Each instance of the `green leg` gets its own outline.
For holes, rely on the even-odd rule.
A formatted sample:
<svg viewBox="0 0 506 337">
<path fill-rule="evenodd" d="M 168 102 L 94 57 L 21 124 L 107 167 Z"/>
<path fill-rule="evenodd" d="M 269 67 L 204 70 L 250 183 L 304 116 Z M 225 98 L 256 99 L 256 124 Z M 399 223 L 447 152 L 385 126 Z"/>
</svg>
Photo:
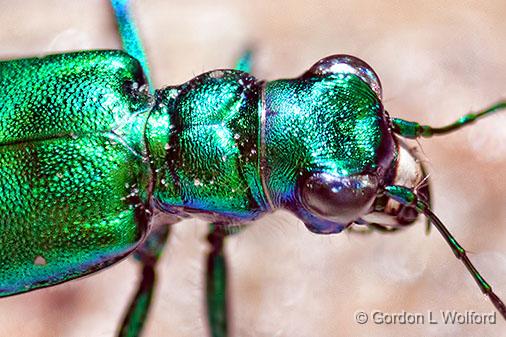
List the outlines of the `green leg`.
<svg viewBox="0 0 506 337">
<path fill-rule="evenodd" d="M 251 73 L 252 69 L 252 58 L 253 54 L 251 50 L 246 50 L 239 59 L 236 63 L 234 69 L 242 71 L 249 73 Z"/>
<path fill-rule="evenodd" d="M 141 40 L 139 36 L 138 31 L 132 16 L 130 6 L 130 0 L 110 0 L 116 19 L 117 26 L 122 42 L 123 49 L 129 54 L 138 60 L 141 64 L 149 84 L 150 88 L 152 88 L 152 84 L 147 60 Z"/>
<path fill-rule="evenodd" d="M 226 228 L 222 225 L 214 223 L 209 225 L 209 233 L 207 239 L 210 245 L 210 250 L 207 257 L 206 280 L 206 299 L 209 327 L 210 325 L 210 333 L 212 337 L 226 337 L 228 334 L 228 328 L 227 319 L 228 315 L 227 308 L 227 266 L 223 248 L 224 244 L 224 239 L 227 235 Z"/>
<path fill-rule="evenodd" d="M 156 275 L 155 266 L 160 256 L 169 234 L 170 225 L 160 225 L 152 230 L 145 242 L 135 251 L 135 257 L 142 263 L 142 271 L 141 278 L 139 282 L 138 288 L 129 306 L 129 308 L 124 318 L 118 334 L 119 337 L 136 337 L 140 336 L 149 311 L 156 279 Z"/>
<path fill-rule="evenodd" d="M 413 139 L 421 137 L 431 137 L 435 135 L 439 135 L 449 133 L 459 129 L 464 126 L 498 111 L 506 110 L 506 101 L 501 101 L 484 109 L 476 113 L 471 113 L 464 116 L 455 122 L 446 126 L 437 128 L 426 125 L 421 125 L 416 122 L 407 121 L 397 118 L 392 118 L 393 127 L 393 131 L 403 137 Z"/>
<path fill-rule="evenodd" d="M 414 191 L 402 186 L 393 185 L 385 187 L 385 194 L 402 204 L 413 207 L 420 213 L 423 213 L 426 217 L 430 219 L 433 224 L 447 242 L 456 256 L 466 267 L 484 294 L 488 296 L 492 303 L 503 317 L 506 321 L 506 306 L 498 296 L 493 292 L 492 288 L 485 280 L 471 262 L 468 257 L 465 249 L 461 246 L 444 225 L 441 221 L 432 211 L 426 202 L 418 198 Z"/>
</svg>

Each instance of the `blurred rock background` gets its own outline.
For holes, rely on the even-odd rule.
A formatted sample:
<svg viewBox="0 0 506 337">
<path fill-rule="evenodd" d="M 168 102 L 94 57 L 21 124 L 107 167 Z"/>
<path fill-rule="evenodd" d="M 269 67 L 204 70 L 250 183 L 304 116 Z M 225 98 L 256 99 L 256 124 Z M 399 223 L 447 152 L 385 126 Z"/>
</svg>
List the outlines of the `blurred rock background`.
<svg viewBox="0 0 506 337">
<path fill-rule="evenodd" d="M 183 82 L 206 70 L 230 67 L 243 48 L 253 45 L 256 49 L 254 72 L 257 77 L 267 79 L 297 76 L 322 57 L 336 53 L 354 54 L 372 65 L 382 79 L 385 106 L 391 115 L 435 125 L 442 125 L 506 96 L 506 1 L 327 1 L 321 0 L 271 1 L 139 0 L 134 3 L 135 15 L 146 46 L 156 87 Z M 446 310 L 492 312 L 493 308 L 436 231 L 426 237 L 422 221 L 400 233 L 390 234 L 319 236 L 309 233 L 297 219 L 285 212 L 264 218 L 229 240 L 227 245 L 231 274 L 232 336 L 248 337 L 365 336 L 506 336 L 506 325 L 499 316 L 496 325 L 358 325 L 353 318 L 356 311 L 421 312 Z M 456 134 L 421 142 L 427 158 L 433 184 L 434 208 L 455 236 L 471 252 L 471 259 L 501 297 L 506 300 L 506 150 L 506 113 L 485 120 Z M 0 336 L 75 337 L 113 336 L 136 282 L 137 265 L 129 259 L 98 274 L 60 286 L 0 300 Z M 0 1 L 0 58 L 40 55 L 57 51 L 119 47 L 111 10 L 105 0 L 69 1 Z M 144 336 L 206 336 L 203 301 L 203 273 L 206 225 L 192 220 L 177 224 L 160 264 L 159 288 Z"/>
</svg>

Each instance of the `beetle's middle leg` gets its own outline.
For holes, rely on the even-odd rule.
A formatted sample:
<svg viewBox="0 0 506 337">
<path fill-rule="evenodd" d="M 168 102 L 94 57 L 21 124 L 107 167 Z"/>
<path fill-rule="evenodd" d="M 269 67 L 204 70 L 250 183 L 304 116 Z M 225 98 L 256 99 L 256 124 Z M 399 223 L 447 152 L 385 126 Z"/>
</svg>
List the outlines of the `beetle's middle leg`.
<svg viewBox="0 0 506 337">
<path fill-rule="evenodd" d="M 210 251 L 208 252 L 206 270 L 206 301 L 208 320 L 211 337 L 228 337 L 228 317 L 227 294 L 227 264 L 224 249 L 224 241 L 225 237 L 231 234 L 237 233 L 241 228 L 219 223 L 210 223 L 207 239 L 210 245 Z"/>
<path fill-rule="evenodd" d="M 169 235 L 171 224 L 161 224 L 152 229 L 149 235 L 142 245 L 135 251 L 135 257 L 142 263 L 142 271 L 137 290 L 131 301 L 127 312 L 124 318 L 118 334 L 119 337 L 136 337 L 140 336 L 142 330 L 149 310 L 154 290 L 156 278 L 156 272 L 155 268 L 160 256 L 167 241 Z"/>
</svg>

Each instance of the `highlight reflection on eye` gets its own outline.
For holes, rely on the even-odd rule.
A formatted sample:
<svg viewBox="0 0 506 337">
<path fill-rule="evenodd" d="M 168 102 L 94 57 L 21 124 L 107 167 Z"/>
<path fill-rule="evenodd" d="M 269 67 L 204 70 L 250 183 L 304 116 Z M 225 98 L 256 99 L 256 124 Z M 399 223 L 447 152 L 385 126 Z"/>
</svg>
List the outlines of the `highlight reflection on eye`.
<svg viewBox="0 0 506 337">
<path fill-rule="evenodd" d="M 300 187 L 299 197 L 304 207 L 315 215 L 330 220 L 343 224 L 349 223 L 357 219 L 362 215 L 368 212 L 375 198 L 378 187 L 378 181 L 375 175 L 358 175 L 347 177 L 343 177 L 325 173 L 313 173 L 302 180 Z"/>
<path fill-rule="evenodd" d="M 344 74 L 354 74 L 367 84 L 375 93 L 380 100 L 382 99 L 382 87 L 379 78 L 373 69 L 364 61 L 354 56 L 342 54 L 338 54 L 327 57 L 320 60 L 310 68 L 309 73 L 319 75 L 343 73 Z"/>
</svg>

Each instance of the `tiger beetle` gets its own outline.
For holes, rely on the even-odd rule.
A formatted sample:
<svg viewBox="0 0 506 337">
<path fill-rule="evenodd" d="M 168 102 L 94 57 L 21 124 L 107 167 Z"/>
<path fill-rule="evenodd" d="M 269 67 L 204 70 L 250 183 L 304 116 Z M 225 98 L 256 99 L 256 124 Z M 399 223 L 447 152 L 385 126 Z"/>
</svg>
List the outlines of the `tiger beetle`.
<svg viewBox="0 0 506 337">
<path fill-rule="evenodd" d="M 148 64 L 130 12 L 128 0 L 111 0 L 124 50 L 92 50 L 0 62 L 0 205 L 1 209 L 0 262 L 0 296 L 4 297 L 58 284 L 93 273 L 133 254 L 142 265 L 140 283 L 118 331 L 118 336 L 139 336 L 147 316 L 155 284 L 157 262 L 174 223 L 191 216 L 209 221 L 206 281 L 206 301 L 210 336 L 227 336 L 227 267 L 223 248 L 226 237 L 241 226 L 277 209 L 285 209 L 296 215 L 310 231 L 319 234 L 333 234 L 362 227 L 385 232 L 393 232 L 413 223 L 421 213 L 428 219 L 427 231 L 434 225 L 500 314 L 506 319 L 506 307 L 471 262 L 466 252 L 432 210 L 428 174 L 417 153 L 405 141 L 445 134 L 506 108 L 506 101 L 501 101 L 475 113 L 468 114 L 448 126 L 435 127 L 390 117 L 382 103 L 382 88 L 377 75 L 367 63 L 351 55 L 334 55 L 322 59 L 297 78 L 262 82 L 251 75 L 251 52 L 245 53 L 234 69 L 219 69 L 202 74 L 181 85 L 154 90 L 150 80 Z"/>
</svg>

